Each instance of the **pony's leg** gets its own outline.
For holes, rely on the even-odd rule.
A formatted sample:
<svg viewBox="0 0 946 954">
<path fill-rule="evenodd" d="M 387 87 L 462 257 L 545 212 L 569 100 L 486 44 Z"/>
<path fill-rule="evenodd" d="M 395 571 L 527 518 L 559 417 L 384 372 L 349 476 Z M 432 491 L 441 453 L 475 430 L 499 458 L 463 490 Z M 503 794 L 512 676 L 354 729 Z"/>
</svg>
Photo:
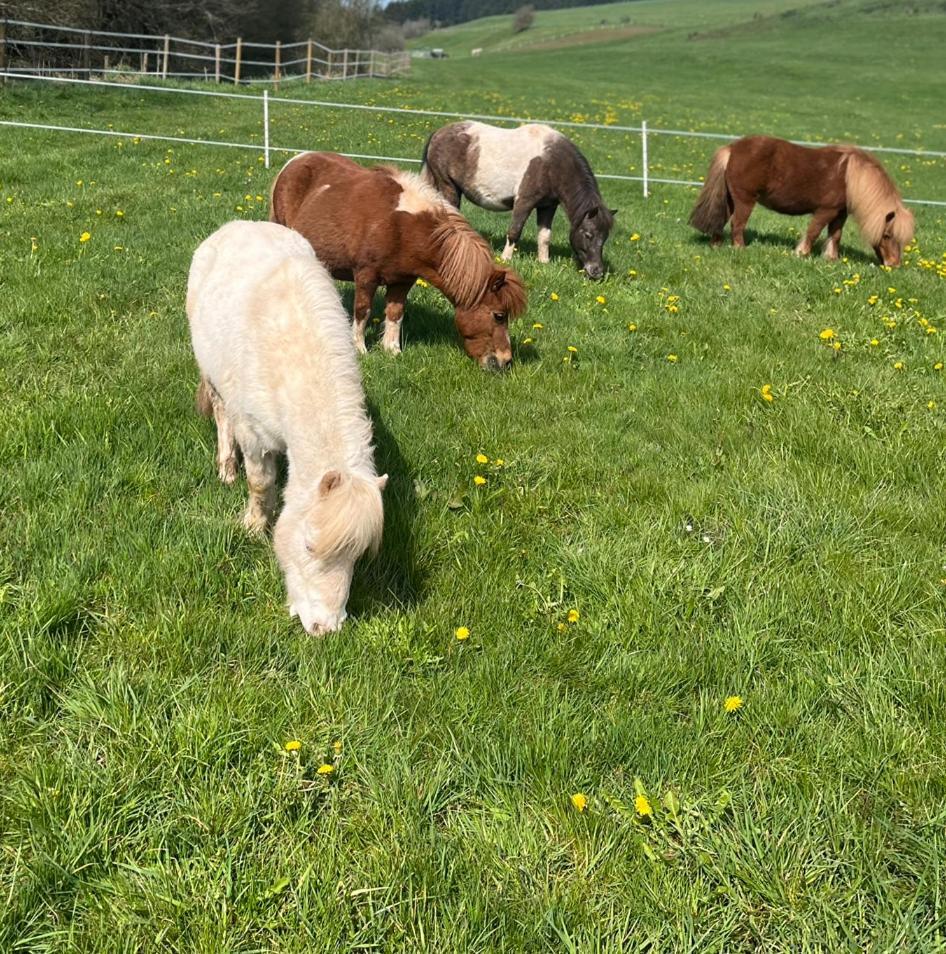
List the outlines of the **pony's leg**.
<svg viewBox="0 0 946 954">
<path fill-rule="evenodd" d="M 838 260 L 840 241 L 842 232 L 847 216 L 847 210 L 843 209 L 834 217 L 828 225 L 828 238 L 823 251 L 823 256 L 829 260 Z"/>
<path fill-rule="evenodd" d="M 522 198 L 522 192 L 515 197 L 510 225 L 507 231 L 507 239 L 505 248 L 502 254 L 502 260 L 508 261 L 512 258 L 516 245 L 520 238 L 526 221 L 535 208 L 536 204 L 534 200 Z"/>
<path fill-rule="evenodd" d="M 236 479 L 238 467 L 237 444 L 232 425 L 227 415 L 223 401 L 215 389 L 209 385 L 211 406 L 217 432 L 217 450 L 216 455 L 219 479 L 226 484 L 232 484 Z"/>
<path fill-rule="evenodd" d="M 822 231 L 835 214 L 835 209 L 817 209 L 813 215 L 805 235 L 799 242 L 795 250 L 797 256 L 807 256 L 811 251 L 813 245 Z"/>
<path fill-rule="evenodd" d="M 399 354 L 401 350 L 400 339 L 401 325 L 406 300 L 413 284 L 388 285 L 386 293 L 385 318 L 383 341 L 383 348 L 393 354 Z"/>
<path fill-rule="evenodd" d="M 737 247 L 745 247 L 744 229 L 754 208 L 755 201 L 737 196 L 733 196 L 734 208 L 731 221 L 732 239 L 732 246 Z"/>
<path fill-rule="evenodd" d="M 732 218 L 734 210 L 734 203 L 731 195 L 727 188 L 726 200 L 727 212 L 725 221 L 719 231 L 711 235 L 710 240 L 711 247 L 718 247 L 722 245 L 723 241 L 723 229 L 726 223 Z"/>
<path fill-rule="evenodd" d="M 272 453 L 261 453 L 255 448 L 248 450 L 244 444 L 244 458 L 249 496 L 243 519 L 244 526 L 250 533 L 259 534 L 265 532 L 275 507 L 276 499 L 275 487 L 277 470 L 275 458 Z"/>
<path fill-rule="evenodd" d="M 365 343 L 365 329 L 371 314 L 371 309 L 374 295 L 377 288 L 377 281 L 372 277 L 367 277 L 355 273 L 355 295 L 353 333 L 353 340 L 356 350 L 361 353 L 366 353 L 367 349 Z"/>
<path fill-rule="evenodd" d="M 549 263 L 549 249 L 552 232 L 552 222 L 557 209 L 557 204 L 539 206 L 536 211 L 538 229 L 537 248 L 537 258 L 540 263 Z"/>
</svg>

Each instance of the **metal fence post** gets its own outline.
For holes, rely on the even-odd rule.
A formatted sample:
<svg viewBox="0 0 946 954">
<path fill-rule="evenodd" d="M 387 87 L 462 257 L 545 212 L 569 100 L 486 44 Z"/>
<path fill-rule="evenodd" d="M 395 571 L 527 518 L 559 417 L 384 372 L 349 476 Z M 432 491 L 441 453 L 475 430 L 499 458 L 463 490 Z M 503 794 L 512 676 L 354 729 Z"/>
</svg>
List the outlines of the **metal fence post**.
<svg viewBox="0 0 946 954">
<path fill-rule="evenodd" d="M 648 168 L 648 147 L 647 126 L 646 119 L 641 122 L 642 146 L 642 173 L 643 195 L 645 198 L 649 197 Z"/>
<path fill-rule="evenodd" d="M 268 91 L 264 89 L 263 94 L 263 116 L 264 138 L 264 165 L 266 169 L 270 168 L 269 126 L 269 104 Z"/>
</svg>

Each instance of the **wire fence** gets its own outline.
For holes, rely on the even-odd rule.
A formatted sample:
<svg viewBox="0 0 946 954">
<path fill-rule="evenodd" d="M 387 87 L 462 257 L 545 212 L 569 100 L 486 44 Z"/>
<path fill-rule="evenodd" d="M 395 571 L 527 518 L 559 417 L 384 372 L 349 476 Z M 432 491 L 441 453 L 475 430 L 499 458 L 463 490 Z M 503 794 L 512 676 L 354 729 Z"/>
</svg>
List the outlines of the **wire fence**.
<svg viewBox="0 0 946 954">
<path fill-rule="evenodd" d="M 172 36 L 110 32 L 0 18 L 0 70 L 35 75 L 65 74 L 86 76 L 135 74 L 171 78 L 203 79 L 217 83 L 248 84 L 258 82 L 279 82 L 397 76 L 410 72 L 411 59 L 409 53 L 372 50 L 333 50 L 311 39 L 290 43 L 251 43 L 240 38 L 227 45 Z"/>
<path fill-rule="evenodd" d="M 595 171 L 598 179 L 640 183 L 644 197 L 649 197 L 651 185 L 701 186 L 703 181 L 654 176 L 651 150 L 654 137 L 691 138 L 729 142 L 740 137 L 736 134 L 649 127 L 645 120 L 638 125 L 609 124 L 419 109 L 350 103 L 271 95 L 268 89 L 261 94 L 155 85 L 0 71 L 0 79 L 74 85 L 90 88 L 97 88 L 253 102 L 261 112 L 263 143 L 251 143 L 162 135 L 147 131 L 116 130 L 31 122 L 23 120 L 0 120 L 0 126 L 48 131 L 97 135 L 251 150 L 263 153 L 265 166 L 269 169 L 272 153 L 297 155 L 309 149 L 272 144 L 270 112 L 272 105 L 292 105 L 315 108 L 453 120 L 464 119 L 506 124 L 512 123 L 539 122 L 556 128 L 636 134 L 640 137 L 641 175 L 629 175 L 615 172 Z M 934 159 L 946 159 L 946 151 L 908 149 L 899 147 L 862 146 L 869 152 Z M 357 159 L 420 165 L 421 158 L 348 152 L 341 154 Z M 946 199 L 905 197 L 903 201 L 915 205 L 946 207 Z M 791 140 L 799 145 L 820 146 L 826 143 L 803 140 Z"/>
</svg>

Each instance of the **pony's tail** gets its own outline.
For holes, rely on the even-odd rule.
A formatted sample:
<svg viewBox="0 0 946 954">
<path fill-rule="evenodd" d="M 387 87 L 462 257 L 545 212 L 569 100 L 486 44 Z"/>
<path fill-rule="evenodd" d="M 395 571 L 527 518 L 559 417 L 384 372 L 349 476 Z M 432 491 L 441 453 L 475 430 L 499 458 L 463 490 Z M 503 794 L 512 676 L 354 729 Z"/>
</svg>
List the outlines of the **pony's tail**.
<svg viewBox="0 0 946 954">
<path fill-rule="evenodd" d="M 708 235 L 720 235 L 729 217 L 728 196 L 728 187 L 726 181 L 726 172 L 730 157 L 731 150 L 728 145 L 717 150 L 712 160 L 705 182 L 689 219 L 691 226 Z"/>
<path fill-rule="evenodd" d="M 213 410 L 212 387 L 206 377 L 202 375 L 195 394 L 195 408 L 197 413 L 202 416 L 207 417 L 212 416 Z"/>
</svg>

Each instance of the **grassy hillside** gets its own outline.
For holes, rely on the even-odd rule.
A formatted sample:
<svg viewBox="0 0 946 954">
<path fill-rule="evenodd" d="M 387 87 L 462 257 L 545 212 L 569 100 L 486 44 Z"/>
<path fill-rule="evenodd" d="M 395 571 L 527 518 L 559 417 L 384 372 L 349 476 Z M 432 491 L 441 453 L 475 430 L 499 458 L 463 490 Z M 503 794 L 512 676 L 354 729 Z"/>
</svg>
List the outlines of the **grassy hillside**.
<svg viewBox="0 0 946 954">
<path fill-rule="evenodd" d="M 685 225 L 695 190 L 603 182 L 605 197 L 620 210 L 604 283 L 583 281 L 569 258 L 566 223 L 557 218 L 550 265 L 537 264 L 531 223 L 515 261 L 530 289 L 530 312 L 515 330 L 516 368 L 502 378 L 483 374 L 458 349 L 447 304 L 429 287 L 413 291 L 401 358 L 372 350 L 362 363 L 381 467 L 390 473 L 382 554 L 358 569 L 345 631 L 315 642 L 287 617 L 280 574 L 268 543 L 246 538 L 238 522 L 245 487 L 223 488 L 213 475 L 211 426 L 192 412 L 195 371 L 182 310 L 187 267 L 199 240 L 231 217 L 265 218 L 270 178 L 255 152 L 3 128 L 0 182 L 0 949 L 19 951 L 734 951 L 941 950 L 946 941 L 941 893 L 946 815 L 946 536 L 946 371 L 946 209 L 917 207 L 917 238 L 898 272 L 878 269 L 849 225 L 838 264 L 792 256 L 802 221 L 756 212 L 747 251 L 712 250 Z M 420 63 L 408 80 L 290 89 L 324 100 L 742 131 L 945 149 L 941 48 L 946 19 L 935 4 L 842 0 L 783 17 L 772 4 L 667 2 L 648 6 L 704 18 L 625 42 Z M 0 117 L 260 143 L 259 104 L 10 83 L 0 91 Z M 278 103 L 272 133 L 277 145 L 415 157 L 437 120 Z M 656 171 L 691 179 L 703 173 L 715 142 L 662 136 L 651 141 Z M 575 134 L 599 171 L 639 171 L 639 137 L 605 130 Z M 884 157 L 906 194 L 946 200 L 946 164 L 939 158 Z M 508 217 L 466 208 L 473 223 L 499 250 Z M 878 81 L 894 50 L 910 60 L 910 76 Z"/>
<path fill-rule="evenodd" d="M 519 34 L 513 32 L 513 15 L 486 17 L 451 27 L 432 31 L 412 41 L 410 45 L 416 49 L 442 48 L 451 56 L 468 56 L 473 49 L 480 48 L 486 53 L 514 51 L 536 47 L 555 48 L 626 40 L 635 34 L 663 30 L 697 30 L 747 19 L 777 15 L 787 11 L 799 10 L 824 0 L 714 0 L 708 3 L 703 0 L 631 0 L 624 2 L 555 10 L 537 10 L 532 28 Z"/>
</svg>

